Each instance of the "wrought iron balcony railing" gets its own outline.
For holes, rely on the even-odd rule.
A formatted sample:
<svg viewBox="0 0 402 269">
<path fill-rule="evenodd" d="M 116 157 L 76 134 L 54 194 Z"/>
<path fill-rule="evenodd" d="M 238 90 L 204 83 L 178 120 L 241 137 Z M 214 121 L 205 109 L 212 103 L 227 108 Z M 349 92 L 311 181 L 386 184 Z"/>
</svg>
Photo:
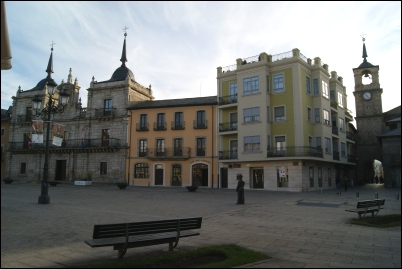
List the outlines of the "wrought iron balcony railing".
<svg viewBox="0 0 402 269">
<path fill-rule="evenodd" d="M 332 126 L 332 134 L 337 135 L 339 135 L 339 131 L 337 126 Z"/>
<path fill-rule="evenodd" d="M 232 95 L 219 97 L 219 105 L 224 105 L 237 103 L 237 93 L 236 95 Z"/>
<path fill-rule="evenodd" d="M 116 108 L 112 108 L 114 107 L 110 108 L 103 108 L 95 109 L 95 116 L 98 117 L 115 117 L 116 112 Z"/>
<path fill-rule="evenodd" d="M 136 131 L 149 131 L 149 125 L 147 122 L 146 124 L 142 123 L 136 123 Z"/>
<path fill-rule="evenodd" d="M 355 134 L 354 133 L 346 132 L 346 138 L 350 140 L 355 141 Z"/>
<path fill-rule="evenodd" d="M 162 131 L 168 129 L 166 128 L 167 124 L 166 122 L 154 122 L 153 125 L 153 130 L 156 131 Z"/>
<path fill-rule="evenodd" d="M 338 151 L 333 151 L 333 160 L 340 160 L 340 155 Z"/>
<path fill-rule="evenodd" d="M 179 122 L 173 121 L 171 123 L 171 129 L 174 130 L 184 130 L 185 128 L 185 124 L 184 120 L 183 122 Z"/>
<path fill-rule="evenodd" d="M 167 158 L 165 159 L 174 158 L 172 159 L 179 158 L 189 158 L 190 156 L 191 148 L 187 147 L 171 147 L 169 148 L 147 148 L 145 152 L 139 152 L 140 157 L 151 158 Z"/>
<path fill-rule="evenodd" d="M 17 115 L 17 123 L 21 123 L 30 122 L 32 121 L 32 114 L 27 114 L 25 115 Z"/>
<path fill-rule="evenodd" d="M 220 123 L 219 126 L 219 132 L 238 131 L 237 130 L 237 122 L 228 122 L 224 123 Z"/>
<path fill-rule="evenodd" d="M 76 139 L 64 140 L 61 147 L 52 144 L 52 140 L 49 140 L 49 148 L 68 148 L 72 149 L 83 148 L 91 148 L 114 147 L 120 147 L 120 139 L 110 138 L 108 139 L 84 139 L 84 141 L 81 139 Z M 8 150 L 20 150 L 27 149 L 25 150 L 33 149 L 31 150 L 40 149 L 45 149 L 46 145 L 45 143 L 31 143 L 29 146 L 27 142 L 9 142 Z"/>
<path fill-rule="evenodd" d="M 193 124 L 194 129 L 206 129 L 207 127 L 208 120 L 207 122 L 207 120 L 203 121 L 200 121 L 200 122 L 196 120 L 195 121 L 194 119 Z"/>
<path fill-rule="evenodd" d="M 238 151 L 236 150 L 228 150 L 226 151 L 219 151 L 219 160 L 232 159 L 238 159 Z"/>
<path fill-rule="evenodd" d="M 287 147 L 279 149 L 271 149 L 267 151 L 267 157 L 316 157 L 323 158 L 323 150 L 322 148 L 301 146 L 302 147 Z"/>
</svg>

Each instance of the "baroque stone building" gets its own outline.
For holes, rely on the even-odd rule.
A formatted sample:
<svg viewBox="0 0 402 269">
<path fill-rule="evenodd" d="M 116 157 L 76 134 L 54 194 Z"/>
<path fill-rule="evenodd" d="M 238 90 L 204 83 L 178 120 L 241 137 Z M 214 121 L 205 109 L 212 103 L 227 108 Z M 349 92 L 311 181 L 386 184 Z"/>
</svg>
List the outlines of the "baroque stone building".
<svg viewBox="0 0 402 269">
<path fill-rule="evenodd" d="M 54 146 L 50 140 L 49 163 L 49 180 L 73 181 L 78 178 L 88 177 L 98 182 L 126 181 L 124 168 L 128 151 L 127 135 L 128 121 L 128 113 L 126 109 L 131 101 L 154 100 L 151 89 L 143 86 L 136 82 L 133 73 L 126 65 L 126 32 L 125 34 L 121 59 L 121 66 L 116 69 L 109 80 L 98 82 L 93 77 L 88 90 L 88 100 L 87 107 L 82 107 L 80 95 L 80 88 L 77 78 L 73 81 L 71 67 L 66 81 L 62 81 L 58 88 L 59 92 L 53 95 L 53 100 L 57 105 L 59 101 L 59 93 L 68 93 L 70 97 L 63 113 L 52 115 L 52 123 L 60 124 L 64 126 L 63 140 L 61 146 Z M 45 134 L 43 143 L 33 143 L 31 136 L 32 126 L 32 120 L 39 120 L 32 108 L 32 98 L 37 97 L 42 98 L 42 110 L 48 101 L 49 96 L 45 87 L 53 72 L 53 47 L 47 69 L 48 76 L 40 81 L 34 88 L 24 91 L 19 88 L 13 100 L 9 148 L 7 155 L 7 176 L 16 180 L 37 181 L 42 180 L 45 154 Z M 46 134 L 46 123 L 45 128 L 43 133 Z"/>
</svg>

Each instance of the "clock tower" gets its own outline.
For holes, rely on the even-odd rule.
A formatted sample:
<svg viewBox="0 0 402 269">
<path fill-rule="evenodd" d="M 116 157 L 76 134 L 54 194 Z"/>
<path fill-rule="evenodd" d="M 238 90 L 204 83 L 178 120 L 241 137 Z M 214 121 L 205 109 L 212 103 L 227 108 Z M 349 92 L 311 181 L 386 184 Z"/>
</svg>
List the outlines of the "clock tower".
<svg viewBox="0 0 402 269">
<path fill-rule="evenodd" d="M 353 93 L 355 98 L 357 138 L 356 144 L 357 152 L 357 178 L 360 183 L 372 183 L 374 178 L 374 173 L 373 164 L 374 160 L 383 161 L 381 145 L 377 139 L 377 136 L 382 134 L 384 124 L 383 120 L 382 101 L 381 97 L 383 90 L 380 86 L 379 79 L 379 65 L 373 65 L 367 61 L 367 53 L 365 43 L 364 44 L 365 38 L 363 38 L 363 61 L 358 67 L 353 69 L 355 84 L 355 90 Z"/>
</svg>

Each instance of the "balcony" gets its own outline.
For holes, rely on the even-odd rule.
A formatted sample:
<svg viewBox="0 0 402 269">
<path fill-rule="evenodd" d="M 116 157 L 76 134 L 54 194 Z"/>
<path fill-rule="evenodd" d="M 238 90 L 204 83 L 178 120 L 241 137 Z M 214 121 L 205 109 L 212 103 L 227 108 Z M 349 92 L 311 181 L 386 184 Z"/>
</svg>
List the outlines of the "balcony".
<svg viewBox="0 0 402 269">
<path fill-rule="evenodd" d="M 116 108 L 102 108 L 98 109 L 95 109 L 95 117 L 100 118 L 106 118 L 115 117 L 116 112 Z"/>
<path fill-rule="evenodd" d="M 228 122 L 224 123 L 220 123 L 219 126 L 219 132 L 226 132 L 233 131 L 237 131 L 237 122 Z"/>
<path fill-rule="evenodd" d="M 167 129 L 167 127 L 166 129 L 167 123 L 165 122 L 154 122 L 153 125 L 153 130 L 156 131 L 163 131 Z"/>
<path fill-rule="evenodd" d="M 32 114 L 28 114 L 24 115 L 17 115 L 17 122 L 18 124 L 27 123 L 31 124 L 32 118 Z"/>
<path fill-rule="evenodd" d="M 151 159 L 186 159 L 190 158 L 190 154 L 191 150 L 189 147 L 182 147 L 178 148 L 173 147 L 169 148 L 147 148 L 145 152 L 139 152 L 139 157 L 143 157 Z"/>
<path fill-rule="evenodd" d="M 340 155 L 338 151 L 333 151 L 333 160 L 340 160 Z"/>
<path fill-rule="evenodd" d="M 337 126 L 332 126 L 332 134 L 337 135 L 338 137 L 339 133 L 339 130 Z"/>
<path fill-rule="evenodd" d="M 174 130 L 184 130 L 185 128 L 185 124 L 184 120 L 183 122 L 179 122 L 173 121 L 171 123 L 171 129 Z"/>
<path fill-rule="evenodd" d="M 219 105 L 222 105 L 233 104 L 237 103 L 237 93 L 236 95 L 232 95 L 219 97 Z"/>
<path fill-rule="evenodd" d="M 345 112 L 345 117 L 351 121 L 353 121 L 353 119 L 352 112 L 348 109 L 346 109 Z"/>
<path fill-rule="evenodd" d="M 355 134 L 354 133 L 346 132 L 346 137 L 348 140 L 355 141 Z"/>
<path fill-rule="evenodd" d="M 312 147 L 307 147 L 301 146 L 303 147 L 288 147 L 281 149 L 272 149 L 267 151 L 267 157 L 316 157 L 323 158 L 323 152 L 322 148 Z"/>
<path fill-rule="evenodd" d="M 149 124 L 147 123 L 143 124 L 145 123 L 136 123 L 136 131 L 149 131 Z"/>
<path fill-rule="evenodd" d="M 204 121 L 200 121 L 200 122 L 196 120 L 195 121 L 194 119 L 193 124 L 194 129 L 207 129 L 207 120 Z"/>
<path fill-rule="evenodd" d="M 120 139 L 111 138 L 107 139 L 76 139 L 64 140 L 61 147 L 53 145 L 51 140 L 49 140 L 49 148 L 50 152 L 58 153 L 69 152 L 112 152 L 116 151 L 119 146 L 120 148 Z M 27 153 L 32 154 L 39 153 L 43 153 L 46 147 L 46 143 L 32 143 L 30 149 L 26 142 L 9 142 L 9 146 L 8 149 L 13 152 L 18 154 L 19 153 L 25 154 Z"/>
<path fill-rule="evenodd" d="M 236 150 L 228 150 L 226 151 L 219 151 L 219 160 L 238 159 L 238 151 Z"/>
</svg>

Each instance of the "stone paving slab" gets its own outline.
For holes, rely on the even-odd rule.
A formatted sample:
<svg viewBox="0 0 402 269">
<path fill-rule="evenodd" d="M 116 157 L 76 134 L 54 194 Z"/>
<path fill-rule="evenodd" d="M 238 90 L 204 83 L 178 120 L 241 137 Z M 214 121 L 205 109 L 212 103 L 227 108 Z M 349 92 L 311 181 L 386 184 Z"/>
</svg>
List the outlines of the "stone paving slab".
<svg viewBox="0 0 402 269">
<path fill-rule="evenodd" d="M 65 184 L 49 188 L 50 204 L 46 205 L 36 204 L 41 189 L 39 184 L 19 183 L 1 186 L 1 268 L 54 268 L 91 263 L 100 263 L 108 261 L 118 253 L 110 247 L 92 249 L 83 242 L 92 237 L 93 224 L 141 221 L 202 216 L 203 220 L 200 236 L 181 239 L 177 248 L 180 252 L 217 244 L 237 244 L 269 255 L 273 258 L 244 266 L 248 268 L 319 267 L 330 268 L 370 267 L 375 268 L 401 268 L 401 227 L 396 227 L 383 229 L 350 225 L 349 221 L 358 215 L 344 210 L 356 206 L 357 200 L 374 199 L 377 192 L 379 198 L 386 198 L 384 209 L 380 211 L 380 215 L 401 213 L 401 201 L 395 199 L 395 193 L 400 194 L 400 189 L 387 189 L 380 185 L 373 184 L 360 187 L 352 187 L 338 196 L 335 189 L 305 193 L 295 193 L 245 190 L 246 205 L 235 205 L 237 197 L 235 190 L 200 188 L 195 192 L 189 192 L 184 188 L 168 187 L 137 187 L 129 186 L 125 191 L 110 185 L 76 186 Z M 128 250 L 125 259 L 131 259 L 149 255 L 170 255 L 165 251 L 167 247 L 160 245 Z M 304 206 L 297 203 L 314 203 L 322 206 Z M 324 207 L 323 205 L 338 205 L 338 207 Z M 357 190 L 360 197 L 356 197 Z"/>
</svg>

